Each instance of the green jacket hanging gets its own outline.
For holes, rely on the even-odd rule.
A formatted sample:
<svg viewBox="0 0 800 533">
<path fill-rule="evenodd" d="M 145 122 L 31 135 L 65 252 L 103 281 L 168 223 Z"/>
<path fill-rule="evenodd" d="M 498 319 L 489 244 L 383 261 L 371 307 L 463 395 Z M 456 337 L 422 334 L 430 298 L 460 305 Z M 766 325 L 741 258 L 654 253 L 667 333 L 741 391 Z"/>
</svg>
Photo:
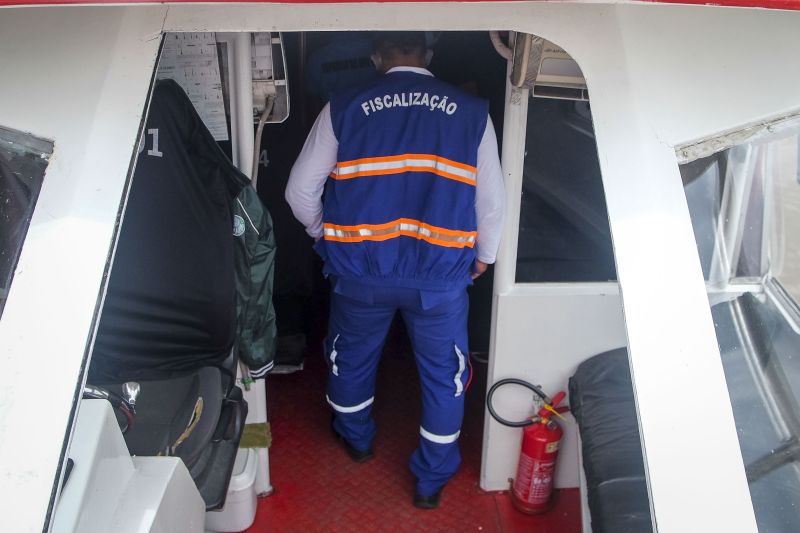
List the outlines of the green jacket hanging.
<svg viewBox="0 0 800 533">
<path fill-rule="evenodd" d="M 236 275 L 237 303 L 237 344 L 240 358 L 249 368 L 252 379 L 264 378 L 273 369 L 277 334 L 275 313 L 272 300 L 275 252 L 276 248 L 271 217 L 261 202 L 255 190 L 248 185 L 241 190 L 234 203 L 233 215 L 234 255 Z"/>
</svg>

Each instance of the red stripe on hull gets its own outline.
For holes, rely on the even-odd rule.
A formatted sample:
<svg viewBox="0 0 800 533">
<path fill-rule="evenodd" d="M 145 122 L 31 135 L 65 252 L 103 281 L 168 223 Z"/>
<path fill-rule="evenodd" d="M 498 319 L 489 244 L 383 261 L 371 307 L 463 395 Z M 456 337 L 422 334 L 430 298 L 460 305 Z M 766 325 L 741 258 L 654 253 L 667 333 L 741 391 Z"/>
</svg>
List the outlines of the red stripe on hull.
<svg viewBox="0 0 800 533">
<path fill-rule="evenodd" d="M 439 2 L 458 2 L 462 3 L 506 1 L 507 0 L 352 0 L 346 3 L 339 0 L 287 0 L 268 2 L 261 0 L 233 0 L 229 1 L 209 0 L 173 0 L 160 2 L 151 0 L 127 0 L 123 2 L 110 2 L 102 0 L 0 0 L 0 7 L 5 6 L 69 5 L 119 5 L 142 4 L 175 4 L 188 3 L 203 4 L 266 3 L 281 4 L 317 4 L 376 3 L 389 3 L 408 2 L 421 3 L 434 1 Z M 648 0 L 629 2 L 630 3 L 655 3 L 714 6 L 725 7 L 758 8 L 786 10 L 800 10 L 800 0 L 721 0 L 717 1 L 697 0 Z M 538 0 L 544 2 L 549 0 Z"/>
</svg>

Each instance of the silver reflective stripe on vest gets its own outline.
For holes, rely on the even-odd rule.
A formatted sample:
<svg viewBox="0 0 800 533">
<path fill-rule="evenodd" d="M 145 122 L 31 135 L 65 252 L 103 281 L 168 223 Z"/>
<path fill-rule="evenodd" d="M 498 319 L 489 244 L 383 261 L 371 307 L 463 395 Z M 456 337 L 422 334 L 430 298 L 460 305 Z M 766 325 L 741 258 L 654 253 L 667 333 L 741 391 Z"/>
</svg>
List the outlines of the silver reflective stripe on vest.
<svg viewBox="0 0 800 533">
<path fill-rule="evenodd" d="M 341 406 L 332 402 L 330 398 L 326 394 L 326 399 L 330 406 L 336 411 L 342 413 L 354 413 L 362 410 L 371 405 L 374 401 L 374 397 L 371 397 L 367 400 L 357 405 L 353 406 Z"/>
<path fill-rule="evenodd" d="M 453 434 L 447 435 L 437 435 L 430 432 L 426 430 L 420 425 L 420 435 L 427 440 L 435 443 L 442 444 L 448 444 L 456 442 L 460 434 L 460 430 Z"/>
<path fill-rule="evenodd" d="M 458 369 L 455 375 L 454 380 L 456 388 L 454 397 L 459 397 L 463 392 L 463 385 L 461 379 L 461 377 L 466 367 L 464 354 L 460 350 L 457 345 L 454 345 L 456 355 L 458 359 Z"/>
<path fill-rule="evenodd" d="M 426 157 L 420 158 L 408 157 L 406 158 L 380 161 L 381 158 L 373 158 L 368 162 L 360 162 L 352 164 L 342 163 L 336 170 L 337 179 L 345 179 L 351 176 L 377 175 L 412 171 L 429 170 L 439 174 L 443 173 L 462 178 L 470 182 L 476 182 L 476 172 L 452 165 L 432 157 Z"/>
<path fill-rule="evenodd" d="M 366 240 L 386 240 L 401 236 L 408 236 L 446 247 L 473 247 L 476 239 L 476 231 L 461 231 L 438 228 L 422 222 L 410 219 L 398 219 L 384 224 L 367 224 L 352 226 L 344 226 L 326 223 L 323 229 L 326 240 L 350 242 L 360 242 Z"/>
</svg>

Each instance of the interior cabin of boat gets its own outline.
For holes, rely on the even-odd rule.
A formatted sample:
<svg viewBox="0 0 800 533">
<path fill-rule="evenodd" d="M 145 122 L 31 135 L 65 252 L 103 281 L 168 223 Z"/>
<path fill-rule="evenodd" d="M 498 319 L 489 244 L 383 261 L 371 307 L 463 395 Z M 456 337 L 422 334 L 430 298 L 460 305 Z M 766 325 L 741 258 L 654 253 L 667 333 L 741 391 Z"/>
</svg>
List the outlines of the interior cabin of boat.
<svg viewBox="0 0 800 533">
<path fill-rule="evenodd" d="M 476 523 L 488 530 L 536 527 L 577 531 L 581 529 L 580 496 L 576 486 L 560 488 L 552 503 L 564 510 L 527 517 L 511 507 L 507 486 L 480 488 L 480 476 L 493 287 L 491 270 L 470 287 L 469 364 L 474 377 L 461 442 L 465 459 L 461 474 L 447 486 L 446 506 L 428 515 L 409 505 L 413 480 L 405 464 L 418 439 L 419 385 L 411 346 L 399 315 L 385 345 L 374 412 L 380 428 L 375 446 L 378 460 L 367 465 L 352 465 L 330 432 L 325 390 L 326 365 L 323 344 L 327 329 L 330 282 L 322 275 L 322 263 L 302 225 L 294 217 L 284 197 L 290 171 L 320 110 L 332 95 L 376 77 L 370 32 L 245 33 L 250 40 L 253 121 L 235 116 L 242 94 L 235 51 L 240 42 L 231 34 L 166 33 L 164 39 L 101 316 L 87 382 L 122 397 L 126 382 L 137 382 L 136 422 L 125 434 L 126 445 L 133 456 L 176 455 L 186 463 L 209 511 L 206 527 L 216 522 L 226 531 L 250 524 L 253 531 L 291 526 L 308 531 L 361 520 L 385 520 L 386 512 L 413 528 L 464 529 Z M 616 276 L 589 101 L 579 69 L 564 52 L 550 52 L 557 66 L 545 65 L 567 81 L 542 85 L 528 109 L 516 282 L 613 282 Z M 230 159 L 258 169 L 250 176 L 272 224 L 253 226 L 274 234 L 272 303 L 275 331 L 275 358 L 266 382 L 266 401 L 239 371 L 232 355 L 221 363 L 204 361 L 202 353 L 215 351 L 215 337 L 195 339 L 190 322 L 218 323 L 223 292 L 198 293 L 202 280 L 218 278 L 223 248 L 210 239 L 231 240 L 204 227 L 193 238 L 194 210 L 205 209 L 195 189 L 210 187 L 202 165 L 212 157 L 224 172 Z M 436 77 L 487 101 L 501 147 L 508 71 L 509 33 L 427 32 L 432 58 L 428 68 Z M 261 457 L 249 462 L 270 476 L 253 480 L 251 493 L 261 494 L 255 516 L 229 524 L 220 515 L 231 512 L 224 476 L 215 475 L 215 469 L 244 475 L 253 449 L 262 451 Z M 235 453 L 237 434 L 221 439 L 223 424 L 261 432 L 260 441 L 269 443 L 269 455 L 247 435 L 240 451 Z M 260 142 L 245 160 L 239 126 Z M 639 479 L 640 520 L 650 522 L 643 478 Z M 223 403 L 223 410 L 198 413 L 198 399 Z M 170 151 L 180 151 L 182 161 L 159 169 Z M 176 364 L 169 342 L 192 358 Z M 194 292 L 189 310 L 180 310 L 187 289 Z M 235 374 L 247 400 L 243 403 L 230 379 Z M 252 423 L 241 425 L 242 410 L 246 403 Z M 505 388 L 497 393 L 498 404 L 510 400 Z M 196 129 L 208 129 L 197 146 Z M 207 273 L 197 264 L 214 265 Z M 245 224 L 253 224 L 244 207 Z M 176 137 L 188 146 L 174 146 Z"/>
<path fill-rule="evenodd" d="M 331 431 L 332 412 L 326 397 L 328 323 L 331 287 L 311 238 L 284 199 L 290 172 L 321 110 L 333 95 L 378 77 L 371 59 L 373 32 L 296 23 L 288 10 L 268 25 L 245 8 L 216 27 L 206 13 L 176 9 L 173 22 L 152 33 L 150 16 L 91 12 L 116 39 L 109 56 L 78 39 L 69 54 L 88 58 L 79 113 L 93 100 L 98 120 L 74 146 L 46 128 L 24 125 L 12 111 L 0 113 L 0 201 L 12 222 L 0 228 L 0 315 L 0 338 L 20 315 L 11 286 L 25 294 L 28 241 L 50 238 L 37 217 L 59 194 L 47 188 L 56 175 L 74 164 L 69 151 L 104 154 L 95 164 L 128 157 L 116 189 L 95 188 L 103 202 L 91 204 L 85 186 L 67 200 L 104 224 L 71 219 L 88 243 L 70 241 L 75 254 L 98 257 L 96 293 L 60 283 L 65 296 L 92 305 L 85 324 L 90 331 L 64 439 L 44 528 L 57 532 L 110 531 L 264 532 L 299 531 L 522 531 L 580 533 L 667 531 L 681 522 L 678 503 L 696 505 L 704 481 L 722 489 L 710 508 L 745 501 L 723 520 L 764 532 L 794 532 L 800 522 L 800 357 L 800 268 L 797 263 L 800 191 L 800 102 L 785 84 L 776 84 L 772 100 L 726 114 L 684 93 L 679 82 L 690 79 L 707 89 L 717 87 L 703 69 L 719 61 L 699 55 L 696 68 L 682 80 L 654 75 L 665 64 L 682 73 L 669 56 L 609 41 L 591 45 L 544 22 L 541 31 L 490 30 L 479 23 L 424 25 L 430 72 L 437 78 L 487 102 L 504 170 L 507 214 L 497 263 L 469 287 L 468 384 L 460 439 L 462 466 L 444 489 L 438 509 L 426 511 L 413 506 L 414 479 L 406 464 L 420 437 L 420 383 L 407 327 L 398 313 L 384 343 L 372 412 L 378 428 L 372 461 L 356 463 Z M 526 508 L 517 491 L 526 423 L 559 430 L 556 468 L 547 474 L 552 491 L 538 509 Z M 654 103 L 672 91 L 685 99 L 682 113 Z M 0 43 L 27 38 L 0 18 Z M 776 44 L 798 39 L 770 17 Z M 634 23 L 623 32 L 630 43 L 648 41 Z M 62 29 L 71 35 L 82 23 L 70 13 Z M 707 469 L 680 473 L 695 464 L 694 454 L 702 454 Z M 57 20 L 42 17 L 35 22 L 56 32 Z M 712 15 L 702 15 L 688 24 L 702 29 Z M 748 27 L 748 18 L 729 14 L 731 23 Z M 713 34 L 709 43 L 731 42 L 727 34 Z M 743 68 L 752 68 L 757 59 L 742 53 Z M 121 63 L 119 51 L 143 50 Z M 625 50 L 626 72 L 613 70 Z M 800 73 L 785 69 L 786 79 L 800 82 Z M 697 523 L 719 523 L 717 511 Z M 30 21 L 22 10 L 8 20 Z"/>
</svg>

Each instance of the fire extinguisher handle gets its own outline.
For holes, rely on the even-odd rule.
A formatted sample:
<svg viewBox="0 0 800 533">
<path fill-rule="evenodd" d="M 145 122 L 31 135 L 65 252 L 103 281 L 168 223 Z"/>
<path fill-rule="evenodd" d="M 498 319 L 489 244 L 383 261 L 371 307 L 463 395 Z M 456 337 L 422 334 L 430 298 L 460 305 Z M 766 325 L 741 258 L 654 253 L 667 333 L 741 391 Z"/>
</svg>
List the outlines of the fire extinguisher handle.
<svg viewBox="0 0 800 533">
<path fill-rule="evenodd" d="M 553 398 L 551 404 L 553 407 L 557 407 L 559 403 L 561 403 L 564 399 L 566 397 L 566 393 L 563 391 L 559 391 Z"/>
</svg>

